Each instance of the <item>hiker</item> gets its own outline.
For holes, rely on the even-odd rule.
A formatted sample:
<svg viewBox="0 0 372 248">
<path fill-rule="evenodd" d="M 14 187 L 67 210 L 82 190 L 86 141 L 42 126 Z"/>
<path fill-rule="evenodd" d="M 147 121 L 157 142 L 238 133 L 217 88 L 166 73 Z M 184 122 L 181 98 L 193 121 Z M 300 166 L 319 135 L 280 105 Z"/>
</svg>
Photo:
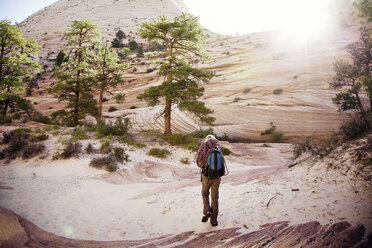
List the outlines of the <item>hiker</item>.
<svg viewBox="0 0 372 248">
<path fill-rule="evenodd" d="M 212 226 L 217 226 L 218 207 L 219 187 L 221 179 L 221 176 L 225 175 L 225 162 L 223 158 L 222 154 L 220 150 L 219 141 L 212 135 L 208 135 L 204 141 L 201 145 L 196 155 L 196 162 L 199 168 L 201 168 L 202 195 L 203 203 L 203 215 L 201 222 L 207 222 L 209 218 L 211 218 L 210 222 Z M 216 164 L 216 168 L 220 169 L 219 171 L 213 170 L 213 166 L 210 166 L 211 163 Z M 211 206 L 209 199 L 209 191 L 211 188 Z M 217 167 L 217 160 L 220 165 Z M 222 170 L 221 168 L 221 162 L 222 164 Z"/>
</svg>

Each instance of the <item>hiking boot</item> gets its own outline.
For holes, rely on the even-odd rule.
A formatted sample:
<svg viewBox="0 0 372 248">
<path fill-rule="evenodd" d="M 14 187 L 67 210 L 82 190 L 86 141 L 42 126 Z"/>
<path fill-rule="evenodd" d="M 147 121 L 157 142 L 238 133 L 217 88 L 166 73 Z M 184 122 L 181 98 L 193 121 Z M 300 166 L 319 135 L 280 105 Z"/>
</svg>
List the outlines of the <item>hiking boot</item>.
<svg viewBox="0 0 372 248">
<path fill-rule="evenodd" d="M 212 226 L 217 226 L 218 224 L 217 220 L 212 220 L 211 218 L 211 222 L 210 222 Z"/>
<path fill-rule="evenodd" d="M 208 220 L 212 215 L 212 211 L 210 210 L 206 212 L 202 218 L 201 222 L 202 221 L 203 222 L 207 222 Z"/>
</svg>

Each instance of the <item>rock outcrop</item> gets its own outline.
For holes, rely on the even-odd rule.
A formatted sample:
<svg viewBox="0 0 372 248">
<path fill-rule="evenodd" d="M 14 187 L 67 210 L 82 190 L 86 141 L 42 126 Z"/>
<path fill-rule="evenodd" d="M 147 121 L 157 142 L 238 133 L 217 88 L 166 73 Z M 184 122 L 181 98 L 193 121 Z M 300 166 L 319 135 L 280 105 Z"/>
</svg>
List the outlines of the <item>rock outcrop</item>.
<svg viewBox="0 0 372 248">
<path fill-rule="evenodd" d="M 291 225 L 287 222 L 281 222 L 262 225 L 260 230 L 248 233 L 240 228 L 233 228 L 218 230 L 206 233 L 185 232 L 180 234 L 168 235 L 156 238 L 140 240 L 106 241 L 76 240 L 58 236 L 45 231 L 26 219 L 5 208 L 0 207 L 0 247 L 52 247 L 56 248 L 61 247 L 98 247 L 159 247 L 163 246 L 180 247 L 279 247 L 371 247 L 372 243 L 372 235 L 368 234 L 368 240 L 363 240 L 365 232 L 364 226 L 360 225 L 352 226 L 346 222 L 342 222 L 331 225 L 321 225 L 317 222 L 312 222 L 296 225 Z"/>
</svg>

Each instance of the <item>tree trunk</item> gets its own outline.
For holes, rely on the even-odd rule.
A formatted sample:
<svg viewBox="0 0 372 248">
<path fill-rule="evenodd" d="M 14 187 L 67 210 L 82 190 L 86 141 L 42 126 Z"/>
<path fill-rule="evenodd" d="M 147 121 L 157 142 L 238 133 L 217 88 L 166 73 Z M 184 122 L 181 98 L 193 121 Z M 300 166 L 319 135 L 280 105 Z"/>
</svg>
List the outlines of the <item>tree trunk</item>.
<svg viewBox="0 0 372 248">
<path fill-rule="evenodd" d="M 172 134 L 171 129 L 171 103 L 172 99 L 168 96 L 166 96 L 165 104 L 164 119 L 164 135 L 170 135 Z M 171 57 L 173 53 L 171 44 L 165 43 L 169 45 L 167 45 L 168 51 L 168 55 Z M 166 78 L 167 84 L 171 84 L 172 82 L 172 77 L 170 73 L 167 73 L 167 77 Z M 171 70 L 172 66 L 172 61 L 169 61 L 169 67 Z"/>
<path fill-rule="evenodd" d="M 172 134 L 171 129 L 171 100 L 167 95 L 165 105 L 164 122 L 165 122 L 164 124 L 165 126 L 164 135 L 170 135 Z"/>
<path fill-rule="evenodd" d="M 2 113 L 5 118 L 7 111 L 9 103 L 7 100 L 5 100 L 4 109 L 3 108 L 3 113 Z"/>
<path fill-rule="evenodd" d="M 98 110 L 97 121 L 100 121 L 102 117 L 102 108 L 103 94 L 103 90 L 101 87 L 99 95 Z"/>
<path fill-rule="evenodd" d="M 74 114 L 73 118 L 74 126 L 77 126 L 79 123 L 79 113 L 80 97 L 80 93 L 78 90 L 75 95 L 76 95 L 76 98 L 74 110 L 73 112 Z"/>
<path fill-rule="evenodd" d="M 371 127 L 369 123 L 369 121 L 365 110 L 361 101 L 358 93 L 357 92 L 355 93 L 359 108 L 360 108 L 360 110 L 362 117 L 366 123 L 369 128 Z"/>
</svg>

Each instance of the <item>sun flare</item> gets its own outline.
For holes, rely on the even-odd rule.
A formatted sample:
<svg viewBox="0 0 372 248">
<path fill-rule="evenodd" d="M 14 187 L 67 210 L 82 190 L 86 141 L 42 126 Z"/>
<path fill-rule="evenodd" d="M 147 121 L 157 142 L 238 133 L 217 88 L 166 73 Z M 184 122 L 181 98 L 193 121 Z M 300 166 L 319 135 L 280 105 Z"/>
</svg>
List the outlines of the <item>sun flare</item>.
<svg viewBox="0 0 372 248">
<path fill-rule="evenodd" d="M 202 25 L 211 30 L 218 33 L 232 35 L 266 31 L 281 30 L 288 36 L 295 37 L 299 39 L 307 39 L 315 35 L 319 35 L 325 29 L 328 20 L 329 4 L 330 0 L 262 0 L 258 1 L 248 0 L 235 0 L 225 1 L 205 0 L 201 1 L 195 0 L 184 0 L 191 12 L 199 16 Z M 213 5 L 213 11 L 210 10 Z"/>
<path fill-rule="evenodd" d="M 293 11 L 290 15 L 283 16 L 283 36 L 287 38 L 294 39 L 305 42 L 310 39 L 320 37 L 327 28 L 328 22 L 328 18 L 326 8 L 326 1 L 318 0 L 314 0 L 312 1 L 288 1 L 289 6 L 286 6 L 287 8 L 292 5 Z"/>
</svg>

